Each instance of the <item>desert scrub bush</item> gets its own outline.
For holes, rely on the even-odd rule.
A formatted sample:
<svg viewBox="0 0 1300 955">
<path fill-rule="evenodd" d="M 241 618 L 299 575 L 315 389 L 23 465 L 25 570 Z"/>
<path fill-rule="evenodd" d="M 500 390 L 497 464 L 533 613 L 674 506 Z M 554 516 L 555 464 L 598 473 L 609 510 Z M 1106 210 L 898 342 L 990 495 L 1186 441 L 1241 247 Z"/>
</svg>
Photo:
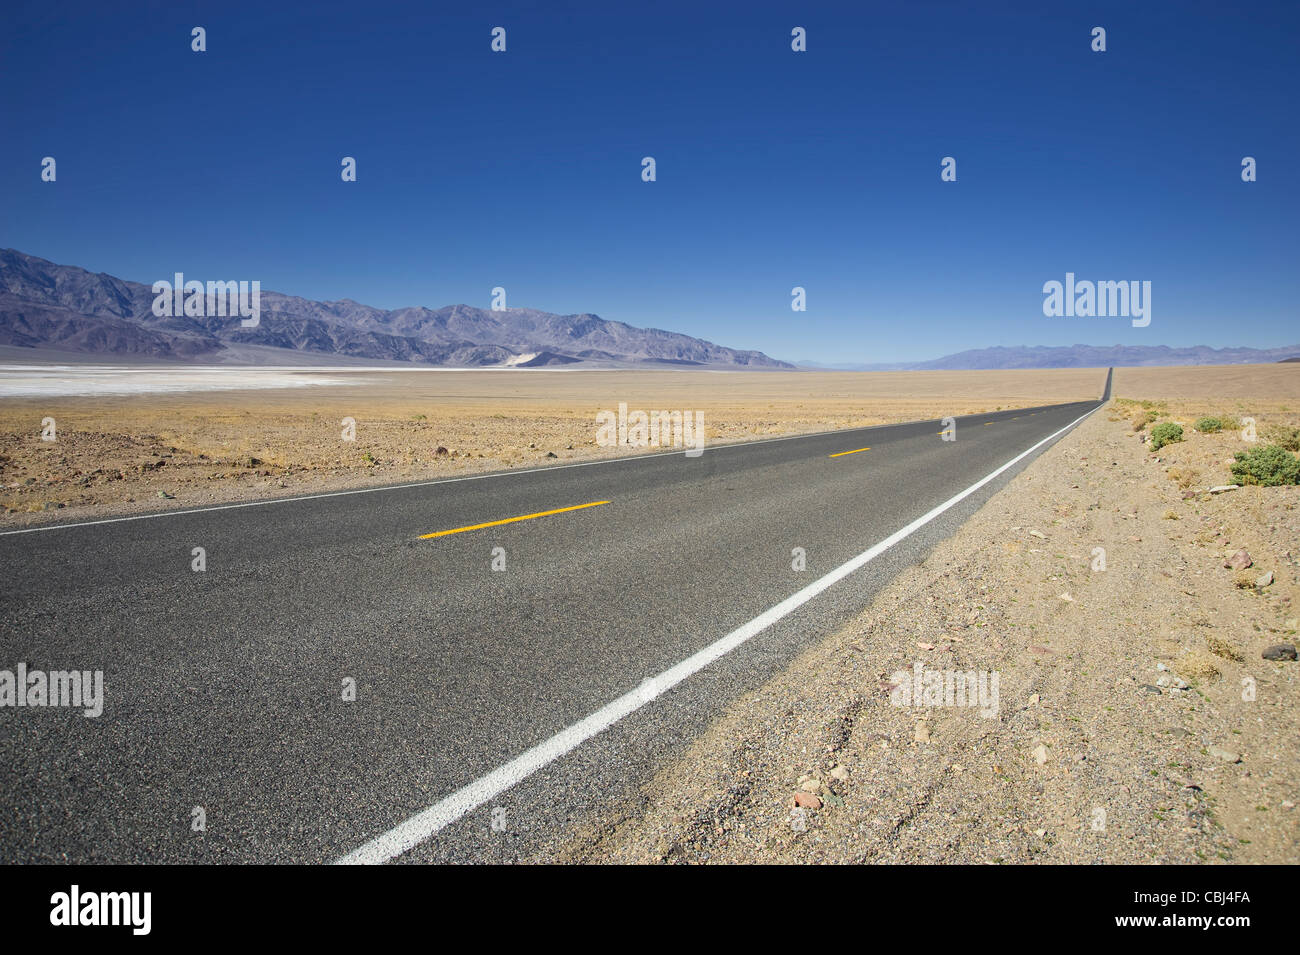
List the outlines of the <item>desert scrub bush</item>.
<svg viewBox="0 0 1300 955">
<path fill-rule="evenodd" d="M 1212 433 L 1221 431 L 1224 427 L 1224 422 L 1219 417 L 1207 416 L 1199 419 L 1195 422 L 1194 427 L 1198 432 L 1207 433 Z"/>
<path fill-rule="evenodd" d="M 1283 425 L 1274 424 L 1265 428 L 1262 436 L 1268 443 L 1277 445 L 1289 451 L 1300 451 L 1300 428 L 1293 428 Z"/>
<path fill-rule="evenodd" d="M 1150 451 L 1156 451 L 1165 446 L 1182 440 L 1183 432 L 1182 427 L 1172 422 L 1163 422 L 1151 428 L 1149 446 Z"/>
<path fill-rule="evenodd" d="M 1130 423 L 1131 427 L 1134 432 L 1139 432 L 1143 430 L 1148 422 L 1145 414 L 1138 414 L 1131 419 Z"/>
<path fill-rule="evenodd" d="M 1231 466 L 1231 473 L 1238 483 L 1271 486 L 1300 484 L 1300 460 L 1285 449 L 1275 444 L 1270 444 L 1234 454 L 1235 461 Z"/>
<path fill-rule="evenodd" d="M 1200 472 L 1196 469 L 1192 468 L 1173 468 L 1168 473 L 1170 479 L 1176 482 L 1181 489 L 1187 489 L 1197 482 L 1200 476 Z"/>
</svg>

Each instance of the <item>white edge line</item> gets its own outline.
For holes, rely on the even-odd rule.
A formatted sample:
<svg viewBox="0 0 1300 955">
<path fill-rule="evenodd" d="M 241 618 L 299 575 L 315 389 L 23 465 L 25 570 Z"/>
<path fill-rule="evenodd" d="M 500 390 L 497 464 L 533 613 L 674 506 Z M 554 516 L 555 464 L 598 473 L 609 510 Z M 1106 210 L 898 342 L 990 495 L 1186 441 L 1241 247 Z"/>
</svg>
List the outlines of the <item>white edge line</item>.
<svg viewBox="0 0 1300 955">
<path fill-rule="evenodd" d="M 464 481 L 480 480 L 598 465 L 626 463 L 653 458 L 686 454 L 686 449 L 665 451 L 519 470 L 500 471 L 420 482 L 327 492 L 317 494 L 174 510 L 142 515 L 131 515 L 97 520 L 45 525 L 1 531 L 0 536 L 37 533 L 124 522 L 165 518 L 243 508 L 274 505 L 354 495 L 419 488 Z M 925 420 L 868 426 L 864 428 L 804 433 L 751 441 L 722 444 L 704 449 L 705 452 L 806 438 L 810 438 L 930 423 Z M 1040 408 L 1061 407 L 1048 405 Z M 959 418 L 980 416 L 966 415 Z M 1005 409 L 1008 411 L 1029 409 Z M 1062 405 L 1082 402 L 1067 402 Z"/>
<path fill-rule="evenodd" d="M 596 735 L 755 636 L 915 532 L 1099 409 L 1095 408 L 1023 452 L 966 489 L 710 645 L 539 744 L 341 857 L 334 864 L 381 864 L 399 856 Z"/>
</svg>

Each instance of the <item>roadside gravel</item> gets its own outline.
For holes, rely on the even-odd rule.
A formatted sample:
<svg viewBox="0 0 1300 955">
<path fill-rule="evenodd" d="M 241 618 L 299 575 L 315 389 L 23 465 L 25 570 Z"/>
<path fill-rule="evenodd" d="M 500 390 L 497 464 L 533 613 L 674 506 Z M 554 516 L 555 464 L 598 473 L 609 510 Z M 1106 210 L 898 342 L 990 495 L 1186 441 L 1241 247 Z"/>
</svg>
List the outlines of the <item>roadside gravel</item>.
<svg viewBox="0 0 1300 955">
<path fill-rule="evenodd" d="M 1263 659 L 1267 646 L 1295 642 L 1300 488 L 1247 488 L 1211 495 L 1207 487 L 1229 482 L 1224 463 L 1241 444 L 1236 434 L 1195 435 L 1154 455 L 1126 423 L 1104 409 L 1043 454 L 922 563 L 900 575 L 856 621 L 803 654 L 785 673 L 741 699 L 632 802 L 549 852 L 550 859 L 591 862 L 1167 863 L 1300 861 L 1299 663 Z M 898 671 L 981 672 L 999 677 L 996 715 L 983 716 L 978 705 L 893 706 Z M 1248 587 L 1224 559 L 1242 548 L 1253 557 L 1252 575 L 1273 572 L 1272 584 Z M 1178 483 L 1195 464 L 1205 486 Z"/>
</svg>

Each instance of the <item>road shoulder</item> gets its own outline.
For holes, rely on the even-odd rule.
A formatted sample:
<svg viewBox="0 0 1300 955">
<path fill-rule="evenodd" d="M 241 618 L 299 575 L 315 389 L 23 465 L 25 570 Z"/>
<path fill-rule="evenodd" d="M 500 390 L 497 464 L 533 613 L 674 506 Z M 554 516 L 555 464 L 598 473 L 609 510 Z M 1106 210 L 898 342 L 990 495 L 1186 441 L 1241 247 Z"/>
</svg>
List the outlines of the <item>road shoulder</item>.
<svg viewBox="0 0 1300 955">
<path fill-rule="evenodd" d="M 857 620 L 805 652 L 777 678 L 737 700 L 688 750 L 630 801 L 547 852 L 552 860 L 592 862 L 831 862 L 1094 863 L 1294 862 L 1300 855 L 1297 833 L 1297 664 L 1262 659 L 1271 644 L 1294 643 L 1299 488 L 1243 488 L 1227 494 L 1189 493 L 1176 479 L 1182 458 L 1221 463 L 1234 437 L 1200 435 L 1155 455 L 1105 408 L 1036 459 L 924 562 L 896 578 Z M 933 682 L 926 673 L 975 674 L 986 694 L 971 707 Z M 1272 584 L 1248 587 L 1224 557 L 1247 548 L 1259 573 L 1274 572 Z"/>
</svg>

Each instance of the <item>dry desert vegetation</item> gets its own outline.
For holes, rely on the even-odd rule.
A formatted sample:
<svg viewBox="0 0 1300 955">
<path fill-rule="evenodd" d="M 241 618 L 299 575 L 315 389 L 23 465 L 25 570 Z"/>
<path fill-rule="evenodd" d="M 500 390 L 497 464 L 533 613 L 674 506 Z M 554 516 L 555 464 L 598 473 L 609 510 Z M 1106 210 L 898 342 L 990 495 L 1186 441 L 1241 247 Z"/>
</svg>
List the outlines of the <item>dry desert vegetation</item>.
<svg viewBox="0 0 1300 955">
<path fill-rule="evenodd" d="M 1106 370 L 879 373 L 652 371 L 528 371 L 329 371 L 338 386 L 106 396 L 0 398 L 0 521 L 14 526 L 415 481 L 637 453 L 634 448 L 603 448 L 596 444 L 596 413 L 626 403 L 630 409 L 702 411 L 709 444 L 981 412 L 1097 397 Z M 54 418 L 56 441 L 42 441 L 42 420 Z M 343 440 L 345 417 L 355 420 L 355 441 Z M 319 378 L 319 369 L 297 373 Z"/>
</svg>

